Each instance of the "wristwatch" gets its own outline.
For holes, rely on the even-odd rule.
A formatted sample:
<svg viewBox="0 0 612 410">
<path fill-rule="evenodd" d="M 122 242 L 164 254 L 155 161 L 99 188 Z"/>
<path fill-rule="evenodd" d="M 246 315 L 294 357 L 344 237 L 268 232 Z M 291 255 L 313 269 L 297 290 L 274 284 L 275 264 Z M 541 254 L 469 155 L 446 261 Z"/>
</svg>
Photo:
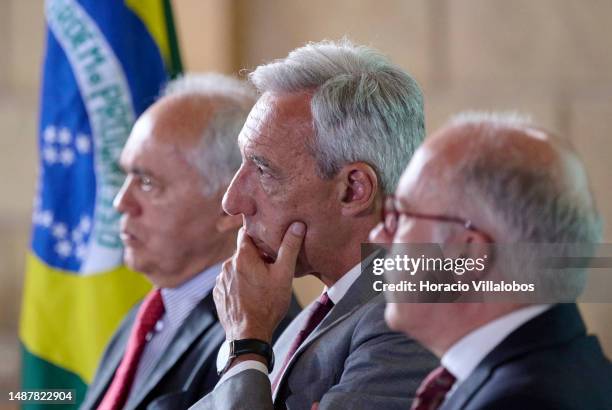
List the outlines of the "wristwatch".
<svg viewBox="0 0 612 410">
<path fill-rule="evenodd" d="M 262 356 L 266 359 L 267 363 L 268 372 L 272 371 L 274 364 L 274 355 L 272 346 L 268 343 L 258 339 L 238 339 L 240 340 L 225 341 L 219 350 L 217 357 L 216 366 L 218 375 L 222 375 L 230 366 L 234 358 L 246 354 L 256 354 Z"/>
</svg>

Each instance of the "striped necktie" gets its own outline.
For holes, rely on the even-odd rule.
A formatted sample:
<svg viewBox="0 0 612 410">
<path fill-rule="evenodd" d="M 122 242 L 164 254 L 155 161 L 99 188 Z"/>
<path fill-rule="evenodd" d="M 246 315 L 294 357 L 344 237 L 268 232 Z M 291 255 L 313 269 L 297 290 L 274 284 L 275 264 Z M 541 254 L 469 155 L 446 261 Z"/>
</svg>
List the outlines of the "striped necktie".
<svg viewBox="0 0 612 410">
<path fill-rule="evenodd" d="M 284 371 L 292 357 L 301 345 L 312 332 L 320 323 L 333 307 L 334 305 L 325 291 L 313 305 L 310 313 L 303 327 L 294 340 L 283 362 L 283 364 L 274 381 L 272 387 L 273 392 L 276 388 Z"/>
</svg>

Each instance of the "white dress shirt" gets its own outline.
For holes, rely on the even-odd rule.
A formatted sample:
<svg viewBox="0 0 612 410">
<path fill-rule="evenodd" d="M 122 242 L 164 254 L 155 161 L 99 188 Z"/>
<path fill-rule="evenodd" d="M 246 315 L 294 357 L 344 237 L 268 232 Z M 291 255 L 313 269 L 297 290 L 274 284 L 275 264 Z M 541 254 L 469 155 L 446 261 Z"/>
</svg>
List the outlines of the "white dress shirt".
<svg viewBox="0 0 612 410">
<path fill-rule="evenodd" d="M 340 302 L 340 300 L 344 297 L 348 290 L 357 279 L 361 273 L 361 269 L 362 263 L 359 263 L 350 270 L 344 275 L 331 287 L 325 287 L 324 292 L 326 292 L 330 300 L 336 305 Z"/>
<path fill-rule="evenodd" d="M 448 349 L 446 353 L 442 356 L 441 363 L 452 375 L 456 377 L 456 381 L 451 390 L 447 393 L 446 398 L 449 398 L 457 389 L 460 384 L 467 379 L 482 360 L 511 333 L 525 323 L 549 309 L 552 305 L 535 305 L 519 309 L 498 318 L 472 331 L 458 341 Z"/>
<path fill-rule="evenodd" d="M 144 386 L 153 370 L 169 345 L 171 341 L 185 320 L 197 305 L 212 291 L 217 277 L 221 270 L 221 262 L 207 269 L 175 288 L 161 288 L 161 294 L 165 310 L 161 318 L 157 322 L 153 331 L 147 335 L 147 342 L 140 358 L 133 383 L 126 404 L 130 398 Z"/>
<path fill-rule="evenodd" d="M 357 280 L 361 272 L 362 263 L 360 262 L 351 269 L 338 280 L 334 285 L 329 288 L 326 286 L 324 292 L 327 292 L 329 299 L 336 305 L 339 303 L 353 283 Z M 250 369 L 258 370 L 267 375 L 268 375 L 268 370 L 266 365 L 258 361 L 252 360 L 247 360 L 234 366 L 224 373 L 216 386 L 220 385 L 229 378 L 243 371 Z M 368 259 L 366 258 L 363 263 L 364 267 L 368 262 Z"/>
</svg>

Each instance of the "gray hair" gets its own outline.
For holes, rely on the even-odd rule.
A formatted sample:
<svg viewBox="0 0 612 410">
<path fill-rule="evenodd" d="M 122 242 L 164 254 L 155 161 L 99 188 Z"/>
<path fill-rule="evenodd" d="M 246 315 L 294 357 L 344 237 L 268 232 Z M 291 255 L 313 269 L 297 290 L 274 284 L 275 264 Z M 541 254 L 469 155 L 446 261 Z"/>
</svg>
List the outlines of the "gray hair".
<svg viewBox="0 0 612 410">
<path fill-rule="evenodd" d="M 309 141 L 321 178 L 332 178 L 345 164 L 361 161 L 367 162 L 374 168 L 381 180 L 381 187 L 386 194 L 393 192 L 405 167 L 425 135 L 422 93 L 417 83 L 411 76 L 377 52 L 367 47 L 354 45 L 346 39 L 338 42 L 326 41 L 308 44 L 291 52 L 286 58 L 259 67 L 248 76 L 260 93 L 269 92 L 290 93 L 308 91 L 315 91 L 310 104 L 315 132 L 314 141 Z"/>
<path fill-rule="evenodd" d="M 187 74 L 168 83 L 162 93 L 162 97 L 173 96 L 201 97 L 218 99 L 220 103 L 216 107 L 196 149 L 187 154 L 187 160 L 198 169 L 207 182 L 203 194 L 211 195 L 226 187 L 241 164 L 241 156 L 237 143 L 237 138 L 248 115 L 256 99 L 255 91 L 245 82 L 226 75 L 214 73 L 204 73 L 200 74 Z"/>
<path fill-rule="evenodd" d="M 516 247 L 508 260 L 502 260 L 502 267 L 515 267 L 504 273 L 523 283 L 534 283 L 543 294 L 556 301 L 574 301 L 583 290 L 586 280 L 586 270 L 580 269 L 537 270 L 537 274 L 524 266 L 534 268 L 544 255 L 538 253 L 547 248 L 531 244 L 555 244 L 550 248 L 555 257 L 574 256 L 590 256 L 602 237 L 602 221 L 589 188 L 588 178 L 581 162 L 569 144 L 550 135 L 532 125 L 529 117 L 513 113 L 490 113 L 468 112 L 454 117 L 450 122 L 450 126 L 471 126 L 470 135 L 477 137 L 458 167 L 448 171 L 455 175 L 451 186 L 460 187 L 463 193 L 455 193 L 479 206 L 473 212 L 478 212 L 505 235 L 504 241 L 518 245 L 522 261 L 517 261 Z M 525 151 L 505 145 L 502 152 L 498 134 L 499 130 L 506 131 L 515 130 L 537 138 L 549 138 L 559 157 L 558 167 L 530 166 L 525 160 Z M 503 152 L 503 161 L 495 153 Z"/>
</svg>

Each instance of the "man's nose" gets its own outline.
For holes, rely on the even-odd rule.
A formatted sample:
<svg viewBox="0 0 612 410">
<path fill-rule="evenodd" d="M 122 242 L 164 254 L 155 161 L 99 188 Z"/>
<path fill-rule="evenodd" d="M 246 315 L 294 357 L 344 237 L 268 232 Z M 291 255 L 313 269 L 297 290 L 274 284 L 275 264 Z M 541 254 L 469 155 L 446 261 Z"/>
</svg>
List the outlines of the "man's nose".
<svg viewBox="0 0 612 410">
<path fill-rule="evenodd" d="M 119 213 L 126 214 L 134 215 L 138 213 L 139 207 L 137 202 L 133 195 L 133 177 L 130 175 L 128 175 L 125 180 L 119 191 L 115 197 L 113 201 L 113 206 Z"/>
<path fill-rule="evenodd" d="M 230 215 L 236 215 L 240 214 L 247 215 L 251 215 L 255 213 L 255 206 L 253 196 L 249 186 L 248 176 L 245 171 L 244 166 L 241 166 L 234 176 L 224 195 L 222 202 L 223 210 Z"/>
</svg>

